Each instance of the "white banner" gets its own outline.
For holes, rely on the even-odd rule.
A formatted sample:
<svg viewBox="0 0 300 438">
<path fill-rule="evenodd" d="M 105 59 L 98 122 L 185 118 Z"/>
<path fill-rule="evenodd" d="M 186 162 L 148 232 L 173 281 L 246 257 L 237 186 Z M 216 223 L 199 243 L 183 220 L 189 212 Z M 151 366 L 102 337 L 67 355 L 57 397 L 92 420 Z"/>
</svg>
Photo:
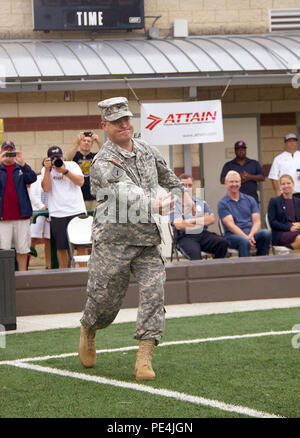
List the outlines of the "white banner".
<svg viewBox="0 0 300 438">
<path fill-rule="evenodd" d="M 224 141 L 221 100 L 210 100 L 209 101 L 187 102 L 178 102 L 147 104 L 142 104 L 141 113 L 141 138 L 152 145 L 157 145 L 188 144 L 197 143 L 220 142 Z"/>
</svg>

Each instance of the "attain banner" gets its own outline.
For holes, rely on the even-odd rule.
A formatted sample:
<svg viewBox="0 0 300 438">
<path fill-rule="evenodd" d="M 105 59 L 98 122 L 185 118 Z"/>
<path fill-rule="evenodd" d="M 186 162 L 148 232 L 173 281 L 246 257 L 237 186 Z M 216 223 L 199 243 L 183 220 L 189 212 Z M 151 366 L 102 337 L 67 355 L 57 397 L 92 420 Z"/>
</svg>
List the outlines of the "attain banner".
<svg viewBox="0 0 300 438">
<path fill-rule="evenodd" d="M 221 100 L 210 100 L 207 101 L 146 104 L 142 104 L 141 113 L 141 138 L 152 145 L 190 144 L 196 143 L 220 142 L 224 141 Z"/>
</svg>

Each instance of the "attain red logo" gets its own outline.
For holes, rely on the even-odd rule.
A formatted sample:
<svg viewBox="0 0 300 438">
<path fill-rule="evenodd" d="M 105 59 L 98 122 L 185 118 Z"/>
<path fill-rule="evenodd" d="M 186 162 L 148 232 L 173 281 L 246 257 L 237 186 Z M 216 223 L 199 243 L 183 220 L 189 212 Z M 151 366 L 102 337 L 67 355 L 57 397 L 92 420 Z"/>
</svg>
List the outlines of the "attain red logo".
<svg viewBox="0 0 300 438">
<path fill-rule="evenodd" d="M 147 119 L 152 120 L 150 124 L 146 126 L 146 129 L 152 130 L 155 126 L 163 120 L 162 118 L 152 115 L 151 115 L 147 117 Z"/>
<path fill-rule="evenodd" d="M 182 125 L 199 123 L 212 122 L 216 120 L 217 115 L 217 111 L 212 112 L 208 111 L 191 113 L 183 113 L 169 114 L 164 121 L 161 117 L 155 116 L 151 114 L 146 118 L 152 121 L 148 124 L 145 129 L 153 130 L 153 128 L 163 121 L 163 124 L 168 126 L 173 125 L 173 126 L 178 125 Z"/>
</svg>

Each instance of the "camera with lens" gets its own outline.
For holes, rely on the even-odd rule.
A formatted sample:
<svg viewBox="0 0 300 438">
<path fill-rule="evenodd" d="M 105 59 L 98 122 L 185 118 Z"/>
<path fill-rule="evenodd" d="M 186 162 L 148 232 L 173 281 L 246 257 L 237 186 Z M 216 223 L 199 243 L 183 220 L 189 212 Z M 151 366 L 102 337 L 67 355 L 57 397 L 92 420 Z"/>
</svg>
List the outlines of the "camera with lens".
<svg viewBox="0 0 300 438">
<path fill-rule="evenodd" d="M 92 131 L 87 131 L 83 133 L 85 137 L 92 137 L 93 133 Z"/>
<path fill-rule="evenodd" d="M 51 162 L 53 166 L 57 167 L 59 168 L 63 166 L 63 164 L 64 164 L 62 159 L 58 157 L 54 157 Z"/>
</svg>

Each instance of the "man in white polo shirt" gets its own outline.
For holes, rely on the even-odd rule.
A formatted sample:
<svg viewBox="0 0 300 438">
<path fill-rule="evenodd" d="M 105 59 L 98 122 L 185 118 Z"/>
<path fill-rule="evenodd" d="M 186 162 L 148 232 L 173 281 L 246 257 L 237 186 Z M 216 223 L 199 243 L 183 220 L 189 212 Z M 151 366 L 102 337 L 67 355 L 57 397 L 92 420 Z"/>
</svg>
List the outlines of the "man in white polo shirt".
<svg viewBox="0 0 300 438">
<path fill-rule="evenodd" d="M 63 153 L 60 147 L 53 146 L 48 149 L 47 157 L 44 161 L 44 166 L 41 172 L 42 186 L 43 190 L 49 193 L 48 198 L 48 207 L 50 219 L 51 234 L 54 238 L 56 243 L 58 263 L 60 268 L 68 268 L 68 251 L 67 228 L 68 224 L 72 218 L 81 214 L 86 214 L 86 210 L 81 189 L 84 182 L 84 178 L 81 170 L 77 163 L 70 161 L 63 161 Z"/>
<path fill-rule="evenodd" d="M 277 197 L 281 194 L 279 182 L 280 177 L 284 174 L 290 175 L 293 179 L 295 184 L 294 189 L 294 196 L 299 197 L 300 199 L 300 152 L 298 149 L 298 140 L 296 134 L 289 134 L 285 136 L 284 142 L 285 146 L 285 151 L 280 154 L 274 158 L 269 174 L 268 178 L 271 179 L 275 194 Z"/>
</svg>

